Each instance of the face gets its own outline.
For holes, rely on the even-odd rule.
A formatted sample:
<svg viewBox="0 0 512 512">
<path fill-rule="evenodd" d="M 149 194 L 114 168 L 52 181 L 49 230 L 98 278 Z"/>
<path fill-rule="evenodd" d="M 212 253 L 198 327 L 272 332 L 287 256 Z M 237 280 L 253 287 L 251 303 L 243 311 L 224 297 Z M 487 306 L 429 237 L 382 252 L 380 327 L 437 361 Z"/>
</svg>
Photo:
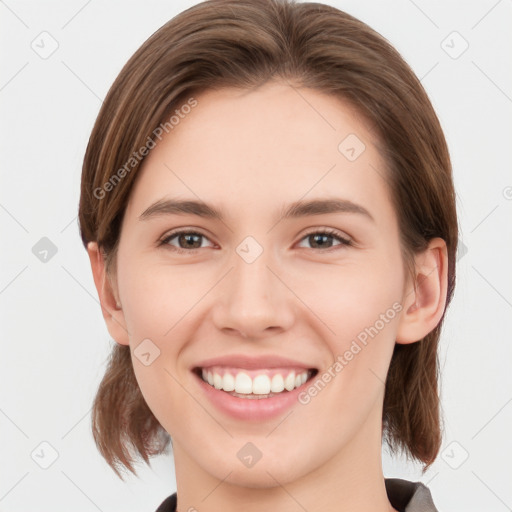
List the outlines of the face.
<svg viewBox="0 0 512 512">
<path fill-rule="evenodd" d="M 400 323 L 400 311 L 407 287 L 400 249 L 398 225 L 385 176 L 386 172 L 374 139 L 364 121 L 347 103 L 313 90 L 292 88 L 276 81 L 251 92 L 232 89 L 210 91 L 196 97 L 198 104 L 147 156 L 131 194 L 122 225 L 117 264 L 117 293 L 129 337 L 118 342 L 130 344 L 135 375 L 150 409 L 172 437 L 176 463 L 194 471 L 250 487 L 283 484 L 320 470 L 343 456 L 371 457 L 369 451 L 379 449 L 384 383 Z M 161 206 L 163 201 L 198 201 L 211 207 L 200 211 L 191 207 Z M 291 203 L 315 203 L 285 215 Z M 206 215 L 215 209 L 221 216 Z"/>
</svg>

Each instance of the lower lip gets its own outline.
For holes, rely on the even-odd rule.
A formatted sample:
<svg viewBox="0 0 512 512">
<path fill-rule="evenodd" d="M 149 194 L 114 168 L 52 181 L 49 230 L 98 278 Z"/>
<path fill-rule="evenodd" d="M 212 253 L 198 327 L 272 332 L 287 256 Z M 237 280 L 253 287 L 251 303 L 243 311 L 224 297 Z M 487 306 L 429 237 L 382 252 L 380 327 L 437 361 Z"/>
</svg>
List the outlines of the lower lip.
<svg viewBox="0 0 512 512">
<path fill-rule="evenodd" d="M 207 383 L 202 379 L 196 373 L 192 372 L 206 396 L 219 410 L 228 415 L 237 419 L 249 421 L 262 421 L 279 416 L 294 405 L 298 403 L 298 396 L 309 384 L 309 380 L 294 390 L 280 393 L 270 398 L 252 399 L 240 398 L 233 396 L 226 392 L 215 388 Z"/>
</svg>

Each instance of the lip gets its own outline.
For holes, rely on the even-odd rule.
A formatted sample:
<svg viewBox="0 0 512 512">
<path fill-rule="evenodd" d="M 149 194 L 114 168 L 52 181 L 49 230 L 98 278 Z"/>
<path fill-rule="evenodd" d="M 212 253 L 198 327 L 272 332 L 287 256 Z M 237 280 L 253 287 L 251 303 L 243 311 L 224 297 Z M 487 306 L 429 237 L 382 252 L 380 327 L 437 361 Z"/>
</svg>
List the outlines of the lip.
<svg viewBox="0 0 512 512">
<path fill-rule="evenodd" d="M 283 414 L 294 405 L 298 405 L 298 395 L 310 385 L 310 381 L 316 375 L 317 371 L 305 383 L 291 391 L 284 391 L 272 397 L 268 398 L 255 399 L 241 398 L 233 396 L 226 392 L 215 388 L 204 381 L 195 370 L 191 370 L 193 375 L 200 388 L 208 400 L 222 413 L 230 417 L 238 420 L 260 422 L 271 419 Z"/>
<path fill-rule="evenodd" d="M 274 355 L 270 355 L 254 357 L 242 354 L 235 354 L 227 356 L 222 356 L 201 361 L 195 364 L 191 369 L 198 368 L 207 368 L 213 366 L 224 366 L 249 370 L 254 369 L 261 369 L 282 368 L 286 367 L 295 368 L 302 368 L 306 370 L 314 368 L 313 366 L 296 360 Z"/>
</svg>

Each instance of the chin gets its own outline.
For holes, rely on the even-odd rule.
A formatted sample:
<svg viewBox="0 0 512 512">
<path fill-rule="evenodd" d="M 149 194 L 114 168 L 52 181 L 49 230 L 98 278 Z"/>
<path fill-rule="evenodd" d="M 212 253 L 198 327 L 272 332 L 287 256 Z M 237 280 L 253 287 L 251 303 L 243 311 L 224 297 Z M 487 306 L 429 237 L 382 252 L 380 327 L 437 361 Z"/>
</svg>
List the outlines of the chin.
<svg viewBox="0 0 512 512">
<path fill-rule="evenodd" d="M 277 468 L 270 464 L 263 465 L 261 460 L 256 467 L 250 468 L 240 468 L 230 469 L 226 466 L 226 473 L 219 475 L 214 475 L 222 481 L 225 477 L 225 482 L 237 486 L 256 489 L 266 489 L 278 487 L 285 485 L 298 477 L 292 474 L 280 465 Z M 227 478 L 224 476 L 231 471 Z M 218 472 L 218 467 L 215 471 Z"/>
<path fill-rule="evenodd" d="M 203 469 L 217 479 L 233 485 L 257 489 L 272 488 L 288 484 L 304 476 L 313 469 L 311 465 L 313 461 L 312 452 L 309 456 L 304 452 L 304 445 L 300 454 L 293 446 L 288 447 L 289 454 L 287 455 L 283 452 L 279 454 L 269 446 L 263 447 L 264 439 L 260 444 L 262 449 L 261 458 L 245 462 L 244 458 L 251 453 L 257 457 L 256 448 L 251 446 L 245 441 L 235 441 L 236 449 L 221 449 L 215 456 L 199 462 Z M 232 457 L 227 457 L 226 453 L 233 453 Z M 309 461 L 308 466 L 304 466 L 304 461 Z M 210 455 L 214 452 L 207 450 Z M 256 438 L 254 444 L 259 443 Z"/>
</svg>

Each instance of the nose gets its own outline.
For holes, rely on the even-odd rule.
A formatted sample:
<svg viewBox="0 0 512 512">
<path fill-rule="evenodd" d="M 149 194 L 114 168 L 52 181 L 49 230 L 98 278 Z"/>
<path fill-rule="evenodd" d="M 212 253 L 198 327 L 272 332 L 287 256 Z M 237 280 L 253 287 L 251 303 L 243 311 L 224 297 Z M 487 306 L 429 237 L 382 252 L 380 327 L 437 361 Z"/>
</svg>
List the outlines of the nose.
<svg viewBox="0 0 512 512">
<path fill-rule="evenodd" d="M 247 262 L 236 253 L 233 258 L 233 268 L 223 281 L 214 309 L 213 320 L 218 329 L 235 336 L 253 339 L 275 336 L 281 332 L 288 330 L 292 324 L 294 315 L 293 308 L 294 295 L 285 284 L 285 278 L 280 276 L 274 265 L 267 256 L 267 250 L 263 252 L 252 264 Z"/>
</svg>

